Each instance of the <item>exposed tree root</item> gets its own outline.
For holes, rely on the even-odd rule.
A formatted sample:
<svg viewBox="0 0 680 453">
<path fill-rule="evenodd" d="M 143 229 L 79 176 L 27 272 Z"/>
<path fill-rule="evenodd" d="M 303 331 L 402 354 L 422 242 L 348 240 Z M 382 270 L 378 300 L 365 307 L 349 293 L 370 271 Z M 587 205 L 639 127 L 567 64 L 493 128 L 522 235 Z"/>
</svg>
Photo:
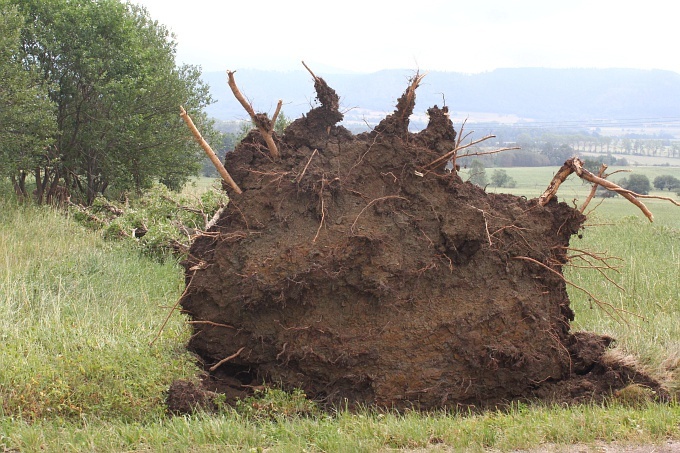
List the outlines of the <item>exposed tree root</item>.
<svg viewBox="0 0 680 453">
<path fill-rule="evenodd" d="M 454 149 L 447 152 L 425 166 L 426 169 L 431 169 L 450 160 L 453 166 L 452 173 L 456 173 L 458 168 L 457 165 L 457 159 L 463 157 L 479 156 L 498 153 L 506 151 L 520 149 L 520 147 L 505 147 L 487 151 L 459 154 L 463 150 L 490 139 L 497 137 L 494 135 L 488 135 L 479 139 L 471 141 L 468 143 L 463 145 L 460 143 L 475 131 L 472 131 L 464 135 L 463 133 L 467 119 L 462 124 Z"/>
<path fill-rule="evenodd" d="M 231 360 L 239 356 L 241 352 L 245 349 L 245 347 L 241 347 L 237 352 L 221 360 L 216 364 L 208 369 L 211 371 L 215 371 L 218 367 Z"/>
<path fill-rule="evenodd" d="M 265 141 L 270 152 L 274 158 L 279 158 L 280 154 L 278 148 L 273 139 L 274 125 L 282 105 L 282 100 L 278 101 L 276 110 L 271 120 L 264 114 L 256 114 L 251 104 L 245 98 L 238 88 L 235 81 L 234 75 L 235 71 L 227 70 L 228 78 L 228 84 L 233 94 L 249 115 L 253 123 L 261 134 Z"/>
<path fill-rule="evenodd" d="M 544 206 L 555 196 L 559 187 L 566 179 L 570 174 L 575 173 L 581 178 L 619 194 L 638 207 L 651 222 L 653 221 L 653 215 L 649 210 L 638 198 L 659 199 L 669 201 L 675 205 L 680 207 L 680 203 L 671 198 L 638 194 L 632 191 L 623 188 L 614 183 L 592 173 L 583 167 L 583 161 L 576 157 L 573 157 L 565 162 L 554 177 L 545 192 L 539 198 L 539 205 Z"/>
<path fill-rule="evenodd" d="M 630 323 L 620 314 L 623 313 L 637 317 L 641 319 L 645 319 L 642 316 L 624 309 L 615 307 L 610 303 L 602 301 L 595 296 L 588 290 L 574 283 L 567 279 L 559 272 L 553 269 L 549 266 L 539 261 L 529 257 L 521 256 L 517 256 L 512 259 L 529 261 L 542 267 L 556 275 L 567 284 L 583 292 L 593 301 L 606 313 L 613 319 L 620 321 L 627 325 Z"/>
</svg>

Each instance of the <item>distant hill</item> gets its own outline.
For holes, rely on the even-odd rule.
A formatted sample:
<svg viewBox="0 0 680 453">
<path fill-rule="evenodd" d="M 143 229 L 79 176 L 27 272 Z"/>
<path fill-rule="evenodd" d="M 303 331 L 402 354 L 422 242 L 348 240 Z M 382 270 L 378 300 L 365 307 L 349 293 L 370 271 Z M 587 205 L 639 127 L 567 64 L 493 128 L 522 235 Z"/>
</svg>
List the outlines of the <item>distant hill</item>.
<svg viewBox="0 0 680 453">
<path fill-rule="evenodd" d="M 541 121 L 583 121 L 602 119 L 680 118 L 680 74 L 661 70 L 512 68 L 477 74 L 442 72 L 429 72 L 417 92 L 417 104 L 413 122 L 425 121 L 424 111 L 433 105 L 448 105 L 454 117 L 523 119 Z M 393 111 L 396 100 L 407 87 L 409 77 L 415 73 L 411 70 L 386 70 L 368 74 L 318 74 L 340 95 L 342 108 L 346 110 L 346 121 L 376 123 L 384 113 Z M 284 72 L 249 70 L 237 70 L 236 79 L 241 90 L 249 99 L 257 111 L 272 113 L 279 98 L 284 100 L 283 112 L 290 118 L 296 118 L 307 112 L 314 103 L 315 94 L 311 77 L 305 70 Z M 202 77 L 211 87 L 212 96 L 219 101 L 208 108 L 209 115 L 217 119 L 228 121 L 246 119 L 245 113 L 228 89 L 225 72 L 206 72 Z"/>
</svg>

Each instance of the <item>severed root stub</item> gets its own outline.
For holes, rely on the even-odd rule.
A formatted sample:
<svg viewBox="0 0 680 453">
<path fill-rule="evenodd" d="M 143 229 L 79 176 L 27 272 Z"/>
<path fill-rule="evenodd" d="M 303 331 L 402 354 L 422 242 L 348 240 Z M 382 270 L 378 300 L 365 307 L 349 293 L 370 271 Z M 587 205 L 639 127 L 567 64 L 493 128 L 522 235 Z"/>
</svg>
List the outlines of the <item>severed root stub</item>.
<svg viewBox="0 0 680 453">
<path fill-rule="evenodd" d="M 264 384 L 303 389 L 310 398 L 331 404 L 368 405 L 398 409 L 496 405 L 516 399 L 539 397 L 573 401 L 578 398 L 594 398 L 593 385 L 579 384 L 582 391 L 561 384 L 576 378 L 597 381 L 608 372 L 621 378 L 611 388 L 623 387 L 636 377 L 631 373 L 614 373 L 616 366 L 599 361 L 611 340 L 595 334 L 576 334 L 569 331 L 573 316 L 561 271 L 571 236 L 579 231 L 586 217 L 555 198 L 542 202 L 504 194 L 490 194 L 441 168 L 420 171 L 452 147 L 456 134 L 445 110 L 434 108 L 428 128 L 416 135 L 405 130 L 400 115 L 374 131 L 357 135 L 334 123 L 341 115 L 334 104 L 293 122 L 277 142 L 281 159 L 271 159 L 263 150 L 262 140 L 252 134 L 224 161 L 243 193 L 234 197 L 212 229 L 195 240 L 185 265 L 188 286 L 180 302 L 194 330 L 187 346 L 205 363 L 208 390 L 227 387 L 231 395 L 245 395 L 252 388 Z M 402 100 L 415 103 L 415 88 L 408 87 Z M 412 105 L 401 105 L 394 115 L 412 111 Z M 314 76 L 317 88 L 325 86 Z"/>
</svg>

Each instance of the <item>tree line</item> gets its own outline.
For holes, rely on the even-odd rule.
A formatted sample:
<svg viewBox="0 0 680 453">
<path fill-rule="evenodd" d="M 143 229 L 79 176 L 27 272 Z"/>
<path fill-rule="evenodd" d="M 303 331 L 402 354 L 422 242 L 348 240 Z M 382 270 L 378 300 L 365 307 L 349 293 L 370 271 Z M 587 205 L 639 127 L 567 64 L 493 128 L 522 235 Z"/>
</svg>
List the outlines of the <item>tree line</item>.
<svg viewBox="0 0 680 453">
<path fill-rule="evenodd" d="M 0 0 L 0 96 L 0 177 L 10 178 L 17 194 L 24 199 L 34 195 L 38 203 L 65 194 L 90 205 L 99 194 L 142 191 L 158 180 L 173 189 L 179 188 L 200 170 L 203 155 L 179 117 L 179 105 L 185 106 L 209 137 L 213 136 L 212 128 L 203 110 L 211 101 L 207 85 L 201 81 L 199 67 L 176 64 L 174 38 L 166 27 L 151 19 L 144 8 L 118 0 Z M 29 190 L 29 181 L 36 186 L 32 194 Z"/>
</svg>

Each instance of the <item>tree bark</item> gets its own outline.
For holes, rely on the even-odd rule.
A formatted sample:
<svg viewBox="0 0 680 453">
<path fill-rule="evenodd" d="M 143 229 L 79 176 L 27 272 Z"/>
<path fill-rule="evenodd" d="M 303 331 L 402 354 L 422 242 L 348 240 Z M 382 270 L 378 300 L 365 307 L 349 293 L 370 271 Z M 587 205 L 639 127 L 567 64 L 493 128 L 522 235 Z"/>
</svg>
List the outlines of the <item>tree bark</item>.
<svg viewBox="0 0 680 453">
<path fill-rule="evenodd" d="M 237 194 L 241 194 L 242 191 L 230 175 L 210 146 L 202 136 L 196 127 L 191 118 L 183 107 L 180 105 L 181 112 L 181 116 L 187 125 L 197 141 L 203 149 L 206 154 L 210 159 L 226 183 L 230 185 L 234 189 Z"/>
</svg>

